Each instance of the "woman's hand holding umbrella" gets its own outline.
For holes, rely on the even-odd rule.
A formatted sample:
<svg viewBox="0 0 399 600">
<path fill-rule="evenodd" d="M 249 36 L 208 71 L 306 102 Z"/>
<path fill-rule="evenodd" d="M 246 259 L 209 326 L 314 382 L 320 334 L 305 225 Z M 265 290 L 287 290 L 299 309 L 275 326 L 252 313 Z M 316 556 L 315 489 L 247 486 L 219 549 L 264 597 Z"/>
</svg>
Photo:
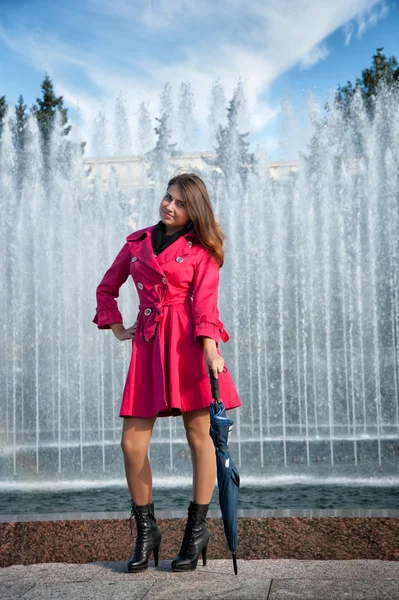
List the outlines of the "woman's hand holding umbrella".
<svg viewBox="0 0 399 600">
<path fill-rule="evenodd" d="M 224 360 L 222 356 L 218 353 L 216 347 L 216 343 L 213 339 L 204 337 L 204 350 L 205 364 L 207 369 L 208 375 L 211 370 L 215 378 L 218 379 L 218 373 L 222 373 L 224 369 Z"/>
</svg>

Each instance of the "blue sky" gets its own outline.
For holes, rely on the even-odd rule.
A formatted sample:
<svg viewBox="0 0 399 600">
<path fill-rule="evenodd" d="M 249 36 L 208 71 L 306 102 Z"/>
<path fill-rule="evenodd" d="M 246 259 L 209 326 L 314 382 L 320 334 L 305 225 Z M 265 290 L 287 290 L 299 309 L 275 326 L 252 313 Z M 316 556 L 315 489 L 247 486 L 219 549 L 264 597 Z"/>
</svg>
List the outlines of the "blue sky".
<svg viewBox="0 0 399 600">
<path fill-rule="evenodd" d="M 161 2 L 157 0 L 0 0 L 0 95 L 6 94 L 8 102 L 15 103 L 21 92 L 29 107 L 40 93 L 40 84 L 45 72 L 52 77 L 57 94 L 63 94 L 72 122 L 80 119 L 83 138 L 89 139 L 92 122 L 100 107 L 112 113 L 116 97 L 122 92 L 133 121 L 140 102 L 147 101 L 153 117 L 158 116 L 160 91 L 164 82 L 169 81 L 176 95 L 181 82 L 190 81 L 194 89 L 195 115 L 204 132 L 201 138 L 201 149 L 211 149 L 212 143 L 206 131 L 211 84 L 218 79 L 225 87 L 227 100 L 231 97 L 238 77 L 242 77 L 249 106 L 252 144 L 266 143 L 271 158 L 278 158 L 277 140 L 281 127 L 281 100 L 290 96 L 297 121 L 306 121 L 304 106 L 308 92 L 312 91 L 323 105 L 334 87 L 360 75 L 362 69 L 368 66 L 377 47 L 382 46 L 386 55 L 399 57 L 399 14 L 397 3 L 389 0 L 172 0 Z M 295 158 L 303 136 L 303 131 L 292 141 L 289 158 Z"/>
</svg>

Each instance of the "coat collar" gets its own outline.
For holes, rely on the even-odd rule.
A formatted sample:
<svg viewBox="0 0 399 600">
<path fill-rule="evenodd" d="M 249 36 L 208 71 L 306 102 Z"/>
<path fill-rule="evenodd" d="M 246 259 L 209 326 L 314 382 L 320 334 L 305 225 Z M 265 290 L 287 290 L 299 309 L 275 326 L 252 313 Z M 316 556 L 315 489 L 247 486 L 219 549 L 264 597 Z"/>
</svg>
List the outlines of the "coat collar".
<svg viewBox="0 0 399 600">
<path fill-rule="evenodd" d="M 156 257 L 153 254 L 151 235 L 156 226 L 154 225 L 137 231 L 130 234 L 126 237 L 126 241 L 131 242 L 140 242 L 134 245 L 132 252 L 137 258 L 159 273 L 164 274 L 161 266 L 165 263 L 187 254 L 191 251 L 192 244 L 191 239 L 196 237 L 194 232 L 190 231 L 184 234 L 169 246 Z"/>
<path fill-rule="evenodd" d="M 153 225 L 134 232 L 130 234 L 126 237 L 126 241 L 134 241 L 139 239 L 145 235 L 147 235 L 151 234 L 154 229 L 155 229 L 156 225 Z"/>
</svg>

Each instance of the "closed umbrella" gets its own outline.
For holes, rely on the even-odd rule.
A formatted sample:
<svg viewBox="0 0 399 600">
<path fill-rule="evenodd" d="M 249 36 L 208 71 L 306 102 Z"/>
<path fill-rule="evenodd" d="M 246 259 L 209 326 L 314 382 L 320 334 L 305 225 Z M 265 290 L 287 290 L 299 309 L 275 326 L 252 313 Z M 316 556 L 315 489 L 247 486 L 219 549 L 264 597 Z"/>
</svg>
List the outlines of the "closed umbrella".
<svg viewBox="0 0 399 600">
<path fill-rule="evenodd" d="M 237 547 L 237 519 L 238 499 L 240 480 L 238 471 L 231 457 L 228 446 L 229 436 L 232 429 L 233 421 L 226 416 L 225 406 L 220 398 L 219 385 L 218 381 L 214 376 L 211 370 L 210 375 L 212 396 L 214 400 L 210 406 L 210 436 L 212 437 L 215 447 L 217 467 L 217 477 L 219 492 L 219 503 L 221 510 L 224 524 L 224 528 L 227 542 L 232 553 L 234 571 L 237 575 L 237 561 L 236 557 Z"/>
</svg>

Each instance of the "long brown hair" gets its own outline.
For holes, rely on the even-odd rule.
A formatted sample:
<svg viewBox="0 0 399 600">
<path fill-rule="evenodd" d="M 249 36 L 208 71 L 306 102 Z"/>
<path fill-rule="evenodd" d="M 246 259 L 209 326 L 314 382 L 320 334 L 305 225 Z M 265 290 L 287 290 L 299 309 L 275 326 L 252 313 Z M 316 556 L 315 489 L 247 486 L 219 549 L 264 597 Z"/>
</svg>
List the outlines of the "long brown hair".
<svg viewBox="0 0 399 600">
<path fill-rule="evenodd" d="M 223 266 L 224 260 L 224 255 L 223 242 L 226 238 L 215 218 L 212 206 L 205 183 L 199 176 L 194 173 L 181 173 L 174 176 L 168 183 L 168 188 L 174 184 L 178 185 L 186 205 L 189 217 L 193 223 L 195 232 L 199 240 L 208 251 L 214 258 L 218 264 L 219 268 Z"/>
</svg>

